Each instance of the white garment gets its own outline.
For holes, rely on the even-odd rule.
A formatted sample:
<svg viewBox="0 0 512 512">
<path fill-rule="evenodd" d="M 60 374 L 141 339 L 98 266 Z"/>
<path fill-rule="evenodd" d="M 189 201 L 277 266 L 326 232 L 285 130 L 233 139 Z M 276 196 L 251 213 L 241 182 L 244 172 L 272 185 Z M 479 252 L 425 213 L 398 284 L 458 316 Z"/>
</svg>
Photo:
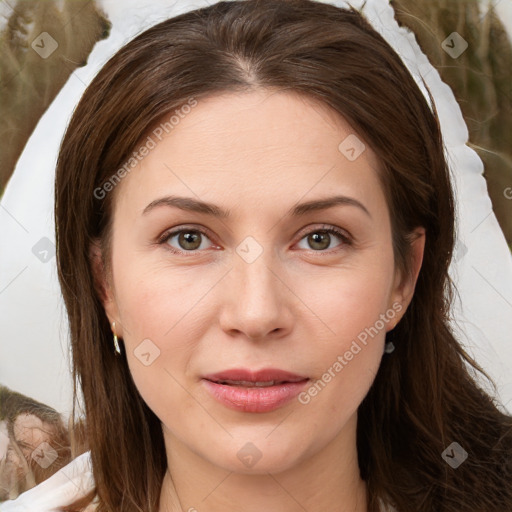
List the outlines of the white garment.
<svg viewBox="0 0 512 512">
<path fill-rule="evenodd" d="M 20 495 L 17 499 L 4 502 L 0 504 L 0 512 L 60 512 L 60 507 L 68 505 L 74 502 L 75 500 L 84 496 L 94 488 L 94 481 L 92 473 L 92 467 L 89 450 L 74 459 L 69 464 L 62 468 L 49 478 L 38 485 Z"/>
</svg>

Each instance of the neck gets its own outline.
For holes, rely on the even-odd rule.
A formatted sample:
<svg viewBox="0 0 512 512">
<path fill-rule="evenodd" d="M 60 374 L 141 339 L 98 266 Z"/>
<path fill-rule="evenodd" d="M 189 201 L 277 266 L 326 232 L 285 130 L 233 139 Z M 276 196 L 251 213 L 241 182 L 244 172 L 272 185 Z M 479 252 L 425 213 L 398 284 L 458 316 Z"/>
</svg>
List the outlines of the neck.
<svg viewBox="0 0 512 512">
<path fill-rule="evenodd" d="M 159 512 L 223 512 L 227 510 L 243 510 L 247 512 L 260 512 L 264 510 L 278 510 L 282 512 L 297 512 L 321 510 L 331 510 L 335 512 L 367 512 L 366 484 L 360 477 L 357 457 L 356 438 L 356 417 L 353 417 L 334 440 L 312 455 L 304 458 L 297 464 L 287 470 L 276 473 L 265 472 L 258 474 L 237 473 L 215 465 L 189 449 L 164 428 L 168 465 L 161 491 Z"/>
</svg>

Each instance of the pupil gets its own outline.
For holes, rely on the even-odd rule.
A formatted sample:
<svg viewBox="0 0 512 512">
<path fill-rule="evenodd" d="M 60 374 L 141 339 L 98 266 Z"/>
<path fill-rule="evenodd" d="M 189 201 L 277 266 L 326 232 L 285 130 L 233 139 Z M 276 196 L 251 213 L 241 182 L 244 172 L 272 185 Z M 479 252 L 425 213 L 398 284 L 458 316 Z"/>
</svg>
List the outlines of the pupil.
<svg viewBox="0 0 512 512">
<path fill-rule="evenodd" d="M 186 233 L 181 233 L 180 239 L 181 237 L 180 244 L 184 241 L 185 246 L 184 248 L 189 250 L 198 248 L 200 246 L 199 235 L 198 233 L 188 232 L 184 232 Z M 192 247 L 189 246 L 189 244 L 192 244 Z"/>
<path fill-rule="evenodd" d="M 311 235 L 310 235 L 313 248 L 321 249 L 325 249 L 329 244 L 329 242 L 328 233 L 318 232 Z M 322 238 L 323 240 L 324 243 L 322 243 Z M 315 247 L 316 243 L 317 247 Z M 319 243 L 320 247 L 318 247 Z"/>
</svg>

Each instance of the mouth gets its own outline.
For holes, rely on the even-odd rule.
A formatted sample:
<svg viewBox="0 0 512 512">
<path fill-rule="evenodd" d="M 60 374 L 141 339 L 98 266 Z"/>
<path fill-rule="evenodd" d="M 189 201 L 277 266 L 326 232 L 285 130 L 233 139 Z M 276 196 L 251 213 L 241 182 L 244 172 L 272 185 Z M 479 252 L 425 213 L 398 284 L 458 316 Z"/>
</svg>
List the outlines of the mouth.
<svg viewBox="0 0 512 512">
<path fill-rule="evenodd" d="M 260 413 L 273 411 L 288 403 L 303 390 L 306 384 L 311 379 L 307 377 L 276 369 L 266 369 L 254 372 L 243 369 L 234 369 L 203 377 L 203 382 L 208 392 L 218 401 L 229 408 L 244 412 Z"/>
<path fill-rule="evenodd" d="M 206 375 L 202 378 L 214 382 L 231 384 L 236 385 L 249 385 L 253 384 L 260 385 L 273 385 L 271 383 L 298 382 L 308 378 L 308 377 L 284 370 L 273 368 L 267 368 L 254 371 L 248 369 L 240 368 L 238 369 L 230 369 L 212 374 Z"/>
<path fill-rule="evenodd" d="M 275 380 L 267 381 L 262 381 L 258 382 L 246 381 L 240 380 L 242 381 L 228 380 L 210 380 L 215 383 L 232 386 L 241 387 L 249 387 L 247 388 L 256 387 L 270 387 L 283 384 L 290 382 L 300 382 L 298 381 L 273 381 Z"/>
</svg>

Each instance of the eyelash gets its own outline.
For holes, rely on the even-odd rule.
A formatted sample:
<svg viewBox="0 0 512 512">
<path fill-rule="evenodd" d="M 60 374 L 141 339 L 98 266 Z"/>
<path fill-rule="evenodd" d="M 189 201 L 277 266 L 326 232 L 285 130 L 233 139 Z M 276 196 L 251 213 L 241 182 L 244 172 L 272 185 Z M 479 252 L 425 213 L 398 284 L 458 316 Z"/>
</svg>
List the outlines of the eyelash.
<svg viewBox="0 0 512 512">
<path fill-rule="evenodd" d="M 352 246 L 352 241 L 351 237 L 339 229 L 332 226 L 323 226 L 320 228 L 316 228 L 304 234 L 299 241 L 312 234 L 319 232 L 331 234 L 339 237 L 342 243 L 342 246 L 329 250 L 318 250 L 310 249 L 311 252 L 322 254 L 331 254 L 343 248 L 343 246 Z M 184 232 L 196 232 L 210 239 L 210 237 L 206 231 L 196 227 L 186 227 L 186 226 L 176 230 L 166 232 L 161 236 L 159 238 L 157 242 L 160 245 L 167 245 L 166 249 L 170 250 L 172 253 L 182 255 L 194 255 L 201 251 L 196 250 L 184 251 L 179 250 L 167 244 L 168 240 L 174 236 Z"/>
</svg>

